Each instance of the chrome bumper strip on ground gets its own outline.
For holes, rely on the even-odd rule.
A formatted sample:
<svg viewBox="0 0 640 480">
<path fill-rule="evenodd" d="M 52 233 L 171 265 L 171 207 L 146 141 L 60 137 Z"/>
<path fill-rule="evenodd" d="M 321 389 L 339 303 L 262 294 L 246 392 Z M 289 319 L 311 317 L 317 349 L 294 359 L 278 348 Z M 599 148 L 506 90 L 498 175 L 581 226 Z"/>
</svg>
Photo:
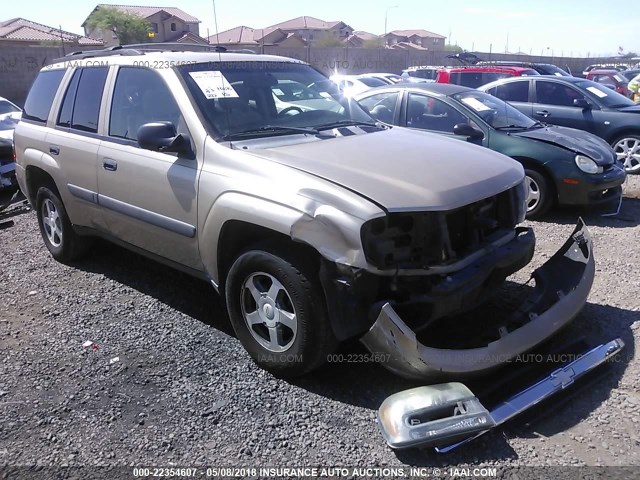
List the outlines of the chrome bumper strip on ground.
<svg viewBox="0 0 640 480">
<path fill-rule="evenodd" d="M 577 379 L 603 363 L 608 359 L 621 351 L 624 347 L 624 342 L 619 338 L 604 344 L 600 345 L 581 355 L 575 360 L 564 367 L 553 372 L 549 376 L 505 401 L 493 409 L 490 414 L 494 421 L 496 426 L 501 424 L 539 403 L 572 384 Z M 447 453 L 489 431 L 486 430 L 459 442 L 443 447 L 436 447 L 436 451 L 440 453 Z"/>
</svg>

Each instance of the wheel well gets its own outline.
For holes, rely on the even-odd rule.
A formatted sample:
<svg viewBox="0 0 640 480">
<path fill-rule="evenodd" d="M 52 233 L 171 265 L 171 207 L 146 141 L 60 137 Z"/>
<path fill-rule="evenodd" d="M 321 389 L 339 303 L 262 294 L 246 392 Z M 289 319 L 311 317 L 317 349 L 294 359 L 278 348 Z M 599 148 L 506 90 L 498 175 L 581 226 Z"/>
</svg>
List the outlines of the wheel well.
<svg viewBox="0 0 640 480">
<path fill-rule="evenodd" d="M 632 135 L 638 137 L 640 137 L 640 131 L 639 131 L 635 129 L 627 129 L 619 131 L 618 131 L 614 134 L 610 136 L 607 140 L 609 144 L 612 144 L 619 139 L 624 136 L 628 135 Z"/>
<path fill-rule="evenodd" d="M 556 202 L 557 200 L 557 189 L 556 184 L 552 176 L 547 167 L 529 158 L 523 157 L 512 157 L 516 160 L 522 164 L 525 169 L 534 170 L 543 175 L 548 182 L 550 187 L 553 189 L 553 197 Z"/>
<path fill-rule="evenodd" d="M 38 167 L 32 166 L 28 166 L 26 170 L 26 178 L 29 200 L 32 205 L 35 206 L 36 197 L 39 188 L 43 186 L 47 186 L 53 190 L 59 195 L 59 192 L 53 179 L 46 171 Z"/>
<path fill-rule="evenodd" d="M 296 242 L 286 235 L 268 228 L 245 222 L 236 220 L 230 220 L 223 225 L 218 242 L 217 254 L 218 266 L 218 275 L 219 287 L 221 291 L 223 290 L 227 274 L 233 263 L 240 253 L 254 245 L 267 243 L 272 244 L 287 245 L 287 247 L 303 251 L 308 258 L 319 257 L 319 253 L 312 247 L 306 244 Z"/>
</svg>

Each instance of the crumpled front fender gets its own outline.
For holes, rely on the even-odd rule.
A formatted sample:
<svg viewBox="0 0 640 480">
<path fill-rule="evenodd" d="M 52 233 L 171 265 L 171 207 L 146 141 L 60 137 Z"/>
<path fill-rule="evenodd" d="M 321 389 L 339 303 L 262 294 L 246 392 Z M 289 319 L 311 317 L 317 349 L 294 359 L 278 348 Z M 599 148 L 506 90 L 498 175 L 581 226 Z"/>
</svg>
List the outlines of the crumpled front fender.
<svg viewBox="0 0 640 480">
<path fill-rule="evenodd" d="M 509 316 L 501 333 L 501 338 L 481 348 L 465 349 L 445 349 L 428 347 L 418 341 L 415 334 L 403 321 L 388 302 L 383 306 L 374 324 L 360 340 L 371 352 L 387 354 L 383 366 L 400 376 L 411 379 L 438 379 L 481 374 L 493 369 L 540 344 L 570 322 L 584 306 L 593 283 L 595 269 L 592 238 L 581 218 L 573 233 L 561 248 L 543 265 L 532 273 L 536 286 L 523 304 Z M 518 325 L 516 329 L 508 330 L 508 325 Z"/>
</svg>

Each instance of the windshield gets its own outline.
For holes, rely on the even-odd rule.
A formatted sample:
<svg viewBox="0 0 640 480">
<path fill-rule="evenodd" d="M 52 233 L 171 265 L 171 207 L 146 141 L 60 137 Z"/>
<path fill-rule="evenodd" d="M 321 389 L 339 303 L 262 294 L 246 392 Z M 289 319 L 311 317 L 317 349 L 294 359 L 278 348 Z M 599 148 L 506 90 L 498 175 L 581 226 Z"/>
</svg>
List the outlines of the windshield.
<svg viewBox="0 0 640 480">
<path fill-rule="evenodd" d="M 219 138 L 230 138 L 236 135 L 258 136 L 306 133 L 343 124 L 376 124 L 374 120 L 353 100 L 344 96 L 336 85 L 310 66 L 302 64 L 262 61 L 227 61 L 185 65 L 177 68 L 195 100 L 196 106 L 206 119 L 207 127 L 212 135 Z"/>
<path fill-rule="evenodd" d="M 528 129 L 537 125 L 537 122 L 528 117 L 509 104 L 493 96 L 483 92 L 472 91 L 457 94 L 452 97 L 458 100 L 493 128 L 500 129 Z"/>
<path fill-rule="evenodd" d="M 636 105 L 631 99 L 630 99 L 605 86 L 599 84 L 589 80 L 585 80 L 574 83 L 576 86 L 581 89 L 596 97 L 601 104 L 608 108 L 617 108 Z"/>
<path fill-rule="evenodd" d="M 18 112 L 21 110 L 11 103 L 5 100 L 0 100 L 0 114 L 4 114 Z"/>
</svg>

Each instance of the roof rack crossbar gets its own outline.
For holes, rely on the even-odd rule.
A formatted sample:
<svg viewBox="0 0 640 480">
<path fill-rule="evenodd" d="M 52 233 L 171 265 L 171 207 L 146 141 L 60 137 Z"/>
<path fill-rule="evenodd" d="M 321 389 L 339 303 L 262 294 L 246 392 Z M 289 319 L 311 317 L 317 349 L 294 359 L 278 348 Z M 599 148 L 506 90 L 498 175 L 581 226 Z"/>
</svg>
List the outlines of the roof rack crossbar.
<svg viewBox="0 0 640 480">
<path fill-rule="evenodd" d="M 124 56 L 140 55 L 142 52 L 133 49 L 121 48 L 116 49 L 112 47 L 106 49 L 82 51 L 71 52 L 63 57 L 54 59 L 51 63 L 57 63 L 89 58 L 94 58 L 119 55 Z"/>
<path fill-rule="evenodd" d="M 51 63 L 59 63 L 67 61 L 89 58 L 95 58 L 118 55 L 123 56 L 141 55 L 147 52 L 167 51 L 176 52 L 202 51 L 209 52 L 228 52 L 253 54 L 257 53 L 249 49 L 235 50 L 228 50 L 223 46 L 207 44 L 168 42 L 160 42 L 156 43 L 148 43 L 124 45 L 113 46 L 102 49 L 71 52 L 63 57 L 54 59 Z"/>
<path fill-rule="evenodd" d="M 132 48 L 144 51 L 203 51 L 224 52 L 228 51 L 225 47 L 211 44 L 187 43 L 173 42 L 158 42 L 156 43 L 148 43 L 124 45 L 123 48 Z"/>
</svg>

